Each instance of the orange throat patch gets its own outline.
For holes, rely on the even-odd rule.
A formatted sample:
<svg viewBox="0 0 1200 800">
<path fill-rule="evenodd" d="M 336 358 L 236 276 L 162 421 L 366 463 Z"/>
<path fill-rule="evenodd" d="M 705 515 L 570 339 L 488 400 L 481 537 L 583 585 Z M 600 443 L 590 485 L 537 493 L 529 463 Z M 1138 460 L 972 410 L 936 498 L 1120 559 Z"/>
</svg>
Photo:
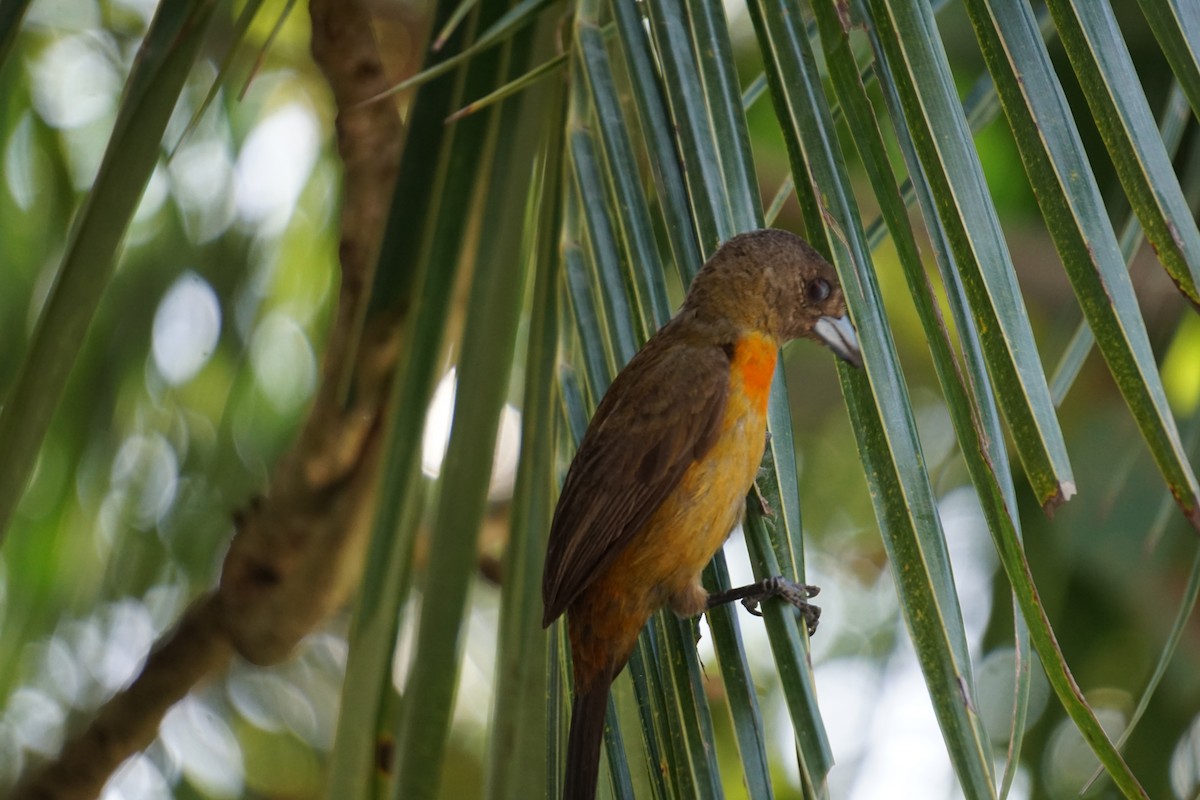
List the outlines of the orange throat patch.
<svg viewBox="0 0 1200 800">
<path fill-rule="evenodd" d="M 777 358 L 778 347 L 772 338 L 756 333 L 751 333 L 739 338 L 735 345 L 731 366 L 735 377 L 740 377 L 743 390 L 748 400 L 759 410 L 765 412 Z"/>
</svg>

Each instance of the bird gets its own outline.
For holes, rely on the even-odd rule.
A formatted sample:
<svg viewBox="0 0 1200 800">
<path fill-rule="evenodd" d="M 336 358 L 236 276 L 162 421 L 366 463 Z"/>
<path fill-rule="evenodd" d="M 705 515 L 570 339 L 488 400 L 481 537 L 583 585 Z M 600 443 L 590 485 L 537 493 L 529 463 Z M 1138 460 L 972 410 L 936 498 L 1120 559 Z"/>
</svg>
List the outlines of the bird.
<svg viewBox="0 0 1200 800">
<path fill-rule="evenodd" d="M 763 229 L 735 235 L 719 247 L 697 274 L 678 313 L 652 336 L 617 375 L 599 404 L 567 472 L 551 524 L 543 576 L 544 629 L 566 611 L 573 670 L 574 692 L 562 800 L 594 800 L 607 701 L 612 682 L 629 658 L 639 634 L 652 614 L 666 605 L 682 618 L 695 617 L 718 604 L 741 599 L 751 611 L 767 596 L 781 596 L 802 611 L 812 632 L 820 610 L 806 602 L 818 590 L 778 577 L 710 595 L 701 584 L 701 572 L 740 522 L 767 443 L 766 416 L 770 388 L 780 345 L 798 338 L 816 339 L 853 366 L 862 366 L 858 341 L 835 269 L 801 237 L 779 229 Z"/>
</svg>

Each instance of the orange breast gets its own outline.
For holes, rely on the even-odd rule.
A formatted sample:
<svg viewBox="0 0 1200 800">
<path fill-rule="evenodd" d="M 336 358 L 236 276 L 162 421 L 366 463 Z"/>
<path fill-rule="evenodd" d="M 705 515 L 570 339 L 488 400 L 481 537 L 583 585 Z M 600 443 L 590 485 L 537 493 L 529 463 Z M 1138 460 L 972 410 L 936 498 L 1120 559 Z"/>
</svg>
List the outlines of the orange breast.
<svg viewBox="0 0 1200 800">
<path fill-rule="evenodd" d="M 750 405 L 763 413 L 766 408 L 777 356 L 777 344 L 770 338 L 754 332 L 740 338 L 735 345 L 733 359 L 731 364 L 735 377 L 741 377 L 741 387 Z"/>
</svg>

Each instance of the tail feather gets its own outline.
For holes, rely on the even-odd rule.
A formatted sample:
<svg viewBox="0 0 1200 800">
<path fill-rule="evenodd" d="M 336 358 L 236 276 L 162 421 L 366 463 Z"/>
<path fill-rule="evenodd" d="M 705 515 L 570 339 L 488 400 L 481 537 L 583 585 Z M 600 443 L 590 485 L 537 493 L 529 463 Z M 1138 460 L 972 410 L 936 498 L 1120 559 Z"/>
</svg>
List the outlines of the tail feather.
<svg viewBox="0 0 1200 800">
<path fill-rule="evenodd" d="M 603 736 L 608 695 L 612 680 L 612 676 L 601 676 L 586 689 L 578 692 L 574 698 L 568 743 L 566 770 L 562 800 L 594 800 L 598 782 L 600 747 Z"/>
</svg>

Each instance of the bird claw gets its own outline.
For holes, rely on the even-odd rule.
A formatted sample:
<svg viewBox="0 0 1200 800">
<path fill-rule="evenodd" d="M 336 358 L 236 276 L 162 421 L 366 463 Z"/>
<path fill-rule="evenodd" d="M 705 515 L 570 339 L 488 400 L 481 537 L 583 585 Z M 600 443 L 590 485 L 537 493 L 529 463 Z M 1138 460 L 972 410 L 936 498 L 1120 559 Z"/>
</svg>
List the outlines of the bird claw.
<svg viewBox="0 0 1200 800">
<path fill-rule="evenodd" d="M 813 635 L 817 628 L 821 614 L 821 608 L 806 601 L 820 593 L 819 587 L 795 583 L 779 575 L 761 582 L 761 591 L 755 594 L 742 599 L 742 603 L 749 613 L 759 617 L 763 616 L 759 607 L 762 600 L 771 597 L 778 597 L 796 608 L 805 621 L 808 634 Z"/>
<path fill-rule="evenodd" d="M 821 607 L 814 605 L 806 604 L 801 613 L 805 621 L 807 633 L 810 637 L 814 635 L 819 623 L 821 612 Z"/>
</svg>

